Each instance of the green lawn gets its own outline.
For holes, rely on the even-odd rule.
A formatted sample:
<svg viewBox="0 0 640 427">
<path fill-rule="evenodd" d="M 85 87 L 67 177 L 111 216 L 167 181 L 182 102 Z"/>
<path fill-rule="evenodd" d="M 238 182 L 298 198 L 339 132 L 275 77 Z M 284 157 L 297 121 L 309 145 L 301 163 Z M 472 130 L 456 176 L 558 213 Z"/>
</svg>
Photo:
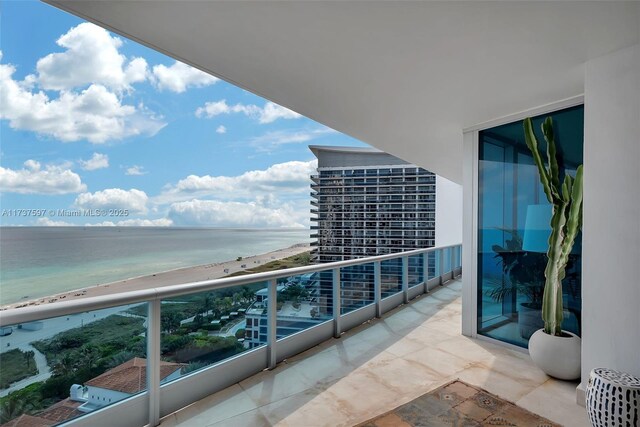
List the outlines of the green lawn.
<svg viewBox="0 0 640 427">
<path fill-rule="evenodd" d="M 311 252 L 305 252 L 300 254 L 274 261 L 249 269 L 231 274 L 227 277 L 232 277 L 263 272 L 273 271 L 305 266 L 312 264 L 311 257 Z"/>
<path fill-rule="evenodd" d="M 6 352 L 0 353 L 0 389 L 5 389 L 9 387 L 11 383 L 30 377 L 38 373 L 36 365 L 33 351 L 24 352 L 19 349 L 15 349 Z"/>
</svg>

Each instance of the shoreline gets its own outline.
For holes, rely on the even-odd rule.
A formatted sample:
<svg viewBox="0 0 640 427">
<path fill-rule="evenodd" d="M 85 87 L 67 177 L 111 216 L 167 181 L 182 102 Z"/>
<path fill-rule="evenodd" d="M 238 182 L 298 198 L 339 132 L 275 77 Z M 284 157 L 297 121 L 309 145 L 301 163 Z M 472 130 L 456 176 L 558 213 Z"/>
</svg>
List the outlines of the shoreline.
<svg viewBox="0 0 640 427">
<path fill-rule="evenodd" d="M 183 267 L 106 283 L 89 286 L 48 296 L 35 298 L 30 300 L 15 302 L 0 306 L 0 311 L 5 310 L 52 303 L 90 297 L 109 295 L 113 293 L 115 288 L 117 292 L 125 292 L 166 286 L 221 278 L 240 271 L 244 271 L 267 263 L 299 254 L 310 250 L 310 243 L 299 243 L 289 247 L 265 253 L 243 257 L 240 261 L 236 260 L 203 264 L 193 266 Z"/>
</svg>

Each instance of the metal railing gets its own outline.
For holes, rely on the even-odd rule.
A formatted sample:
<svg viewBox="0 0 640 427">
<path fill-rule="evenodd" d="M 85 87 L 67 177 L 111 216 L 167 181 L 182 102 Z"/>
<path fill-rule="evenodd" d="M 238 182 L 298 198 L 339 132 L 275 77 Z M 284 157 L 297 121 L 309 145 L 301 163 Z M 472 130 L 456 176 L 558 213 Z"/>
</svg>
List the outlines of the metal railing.
<svg viewBox="0 0 640 427">
<path fill-rule="evenodd" d="M 130 398 L 69 421 L 65 425 L 97 426 L 102 425 L 138 425 L 142 424 L 157 425 L 161 417 L 242 380 L 266 368 L 274 368 L 279 361 L 308 349 L 332 337 L 339 337 L 341 333 L 366 321 L 376 317 L 422 293 L 426 293 L 461 273 L 461 244 L 321 264 L 276 271 L 166 286 L 136 291 L 116 292 L 112 294 L 0 311 L 0 328 L 92 311 L 140 303 L 147 303 L 146 333 L 147 343 L 147 390 Z M 265 345 L 247 351 L 163 385 L 160 380 L 162 327 L 161 322 L 161 300 L 255 283 L 267 283 L 267 339 Z M 331 317 L 314 326 L 280 339 L 277 338 L 278 318 L 278 280 L 307 275 L 312 273 L 324 273 L 330 277 L 330 293 L 329 304 Z M 372 301 L 357 309 L 345 312 L 343 297 L 344 287 L 340 277 L 351 267 L 373 265 Z M 401 260 L 401 273 L 398 277 L 399 288 L 386 298 L 382 298 L 381 277 L 384 264 L 390 260 Z M 410 285 L 409 264 L 418 261 L 422 267 L 417 277 L 413 276 Z"/>
</svg>

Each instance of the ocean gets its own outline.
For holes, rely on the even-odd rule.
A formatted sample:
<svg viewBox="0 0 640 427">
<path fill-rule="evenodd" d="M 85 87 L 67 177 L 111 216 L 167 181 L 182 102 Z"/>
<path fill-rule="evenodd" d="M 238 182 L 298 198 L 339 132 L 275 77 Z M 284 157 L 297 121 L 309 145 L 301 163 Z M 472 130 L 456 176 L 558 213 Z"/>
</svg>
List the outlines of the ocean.
<svg viewBox="0 0 640 427">
<path fill-rule="evenodd" d="M 305 229 L 266 230 L 260 229 L 240 229 L 141 227 L 0 227 L 0 304 L 4 305 L 95 285 L 190 266 L 234 260 L 239 256 L 246 257 L 288 247 L 298 243 L 310 243 L 309 230 Z"/>
</svg>

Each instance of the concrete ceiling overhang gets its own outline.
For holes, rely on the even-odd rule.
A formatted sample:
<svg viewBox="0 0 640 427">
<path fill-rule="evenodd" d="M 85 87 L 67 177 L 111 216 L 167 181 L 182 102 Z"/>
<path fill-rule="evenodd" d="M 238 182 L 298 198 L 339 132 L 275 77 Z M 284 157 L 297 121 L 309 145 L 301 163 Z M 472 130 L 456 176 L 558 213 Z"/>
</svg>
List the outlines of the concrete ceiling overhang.
<svg viewBox="0 0 640 427">
<path fill-rule="evenodd" d="M 116 1 L 46 0 L 53 5 L 162 52 L 406 160 L 429 169 L 456 182 L 462 182 L 462 129 L 537 106 L 582 94 L 585 61 L 640 42 L 640 2 L 594 2 L 456 2 L 296 2 Z"/>
</svg>

